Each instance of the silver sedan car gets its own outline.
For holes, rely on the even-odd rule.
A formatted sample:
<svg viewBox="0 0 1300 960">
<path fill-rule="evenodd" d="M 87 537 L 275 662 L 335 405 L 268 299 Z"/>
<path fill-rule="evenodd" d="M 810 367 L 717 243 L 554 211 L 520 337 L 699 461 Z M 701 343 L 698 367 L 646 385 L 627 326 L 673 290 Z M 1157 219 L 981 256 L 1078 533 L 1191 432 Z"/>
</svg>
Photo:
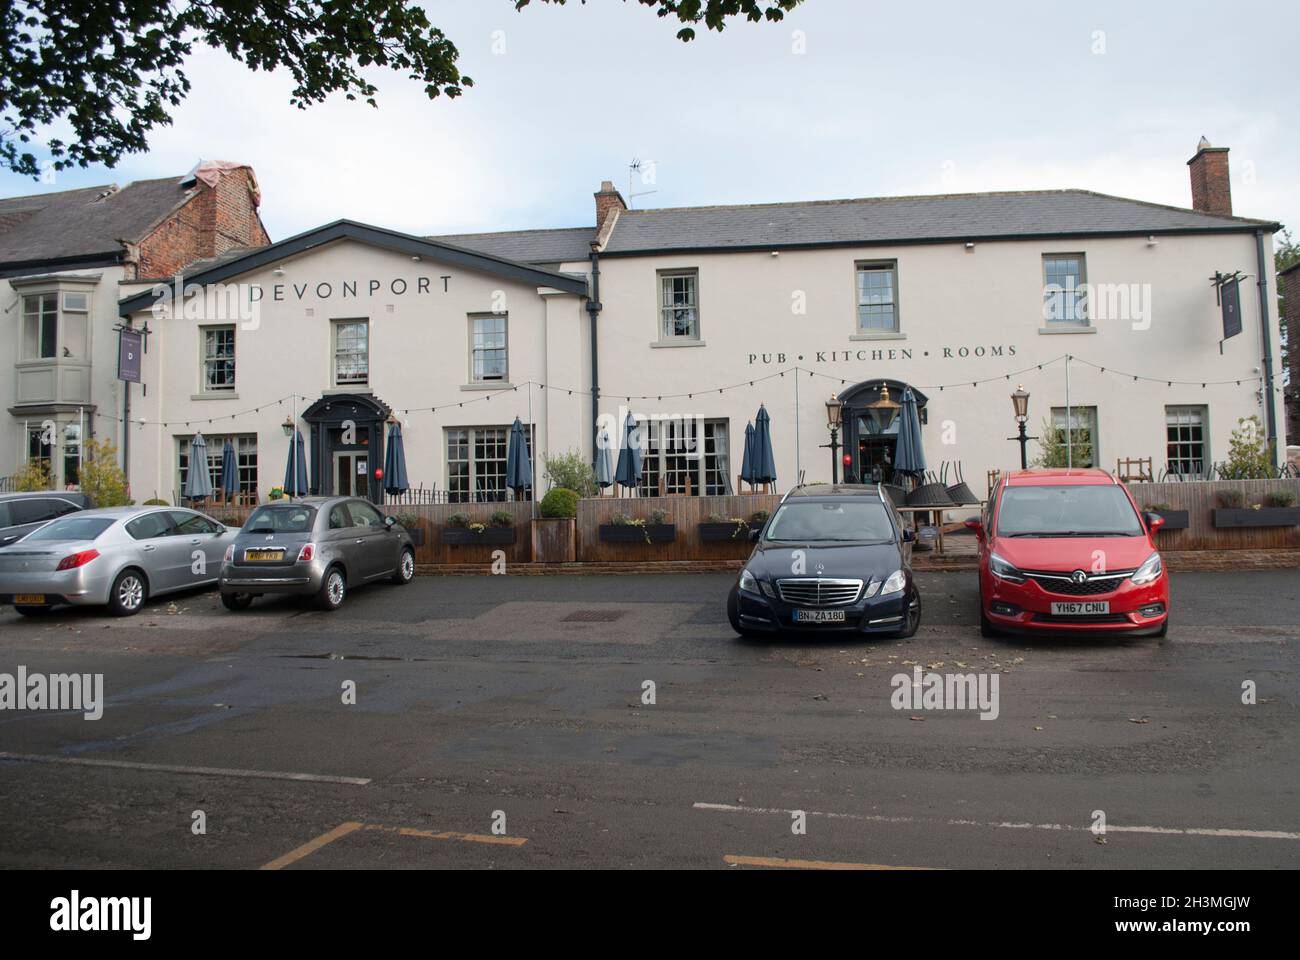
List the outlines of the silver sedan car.
<svg viewBox="0 0 1300 960">
<path fill-rule="evenodd" d="M 229 610 L 243 610 L 262 593 L 313 596 L 322 609 L 333 610 L 342 605 L 349 590 L 357 585 L 384 579 L 397 584 L 409 584 L 415 573 L 415 552 L 409 533 L 391 517 L 387 517 L 369 501 L 348 497 L 317 497 L 263 504 L 251 514 L 232 545 L 227 549 L 220 573 L 220 587 L 223 603 Z"/>
<path fill-rule="evenodd" d="M 223 555 L 239 531 L 193 510 L 152 506 L 108 508 L 83 511 L 55 519 L 8 546 L 0 548 L 0 603 L 12 603 L 18 612 L 27 615 L 44 612 L 59 604 L 106 606 L 111 614 L 128 617 L 141 609 L 149 597 L 216 583 Z"/>
</svg>

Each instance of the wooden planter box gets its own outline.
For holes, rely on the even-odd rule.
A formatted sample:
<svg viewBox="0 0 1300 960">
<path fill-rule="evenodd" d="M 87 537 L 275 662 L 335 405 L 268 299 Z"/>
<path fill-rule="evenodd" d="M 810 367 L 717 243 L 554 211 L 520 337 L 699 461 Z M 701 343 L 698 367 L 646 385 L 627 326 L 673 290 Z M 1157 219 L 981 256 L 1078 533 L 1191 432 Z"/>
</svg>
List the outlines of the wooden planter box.
<svg viewBox="0 0 1300 960">
<path fill-rule="evenodd" d="M 1166 521 L 1160 531 L 1189 529 L 1190 518 L 1188 510 L 1158 510 L 1149 512 L 1156 513 Z"/>
<path fill-rule="evenodd" d="M 532 521 L 533 558 L 536 563 L 571 563 L 576 561 L 576 520 L 572 518 L 537 518 Z"/>
<path fill-rule="evenodd" d="M 747 522 L 740 524 L 725 522 L 706 522 L 698 524 L 699 537 L 702 542 L 735 542 L 748 544 L 750 530 L 754 528 Z"/>
<path fill-rule="evenodd" d="M 449 545 L 504 545 L 516 543 L 516 531 L 514 527 L 489 527 L 480 533 L 467 528 L 445 527 L 442 532 L 442 543 Z"/>
<path fill-rule="evenodd" d="M 1273 508 L 1263 507 L 1259 509 L 1241 508 L 1217 508 L 1213 510 L 1213 526 L 1217 528 L 1275 527 L 1286 527 L 1300 524 L 1300 507 Z"/>
<path fill-rule="evenodd" d="M 676 524 L 619 525 L 611 524 L 603 524 L 599 526 L 600 540 L 608 542 L 635 543 L 650 543 L 673 542 L 676 537 Z"/>
<path fill-rule="evenodd" d="M 423 527 L 415 526 L 405 528 L 414 546 L 419 547 L 424 545 L 425 541 L 425 532 Z"/>
</svg>

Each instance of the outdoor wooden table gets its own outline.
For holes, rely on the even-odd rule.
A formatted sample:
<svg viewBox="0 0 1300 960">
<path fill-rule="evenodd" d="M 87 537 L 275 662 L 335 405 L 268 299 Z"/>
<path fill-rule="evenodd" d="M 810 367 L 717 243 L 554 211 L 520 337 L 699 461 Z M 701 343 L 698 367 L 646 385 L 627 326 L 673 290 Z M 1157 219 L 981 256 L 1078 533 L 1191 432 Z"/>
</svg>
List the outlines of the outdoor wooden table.
<svg viewBox="0 0 1300 960">
<path fill-rule="evenodd" d="M 982 504 L 969 504 L 939 508 L 932 506 L 903 506 L 895 508 L 900 514 L 937 513 L 937 522 L 933 525 L 937 532 L 935 547 L 936 554 L 941 556 L 944 552 L 944 536 L 946 526 L 954 530 L 959 529 L 965 522 L 961 521 L 948 524 L 943 523 L 943 514 L 960 510 L 982 510 Z M 918 531 L 916 516 L 912 516 L 912 530 Z"/>
</svg>

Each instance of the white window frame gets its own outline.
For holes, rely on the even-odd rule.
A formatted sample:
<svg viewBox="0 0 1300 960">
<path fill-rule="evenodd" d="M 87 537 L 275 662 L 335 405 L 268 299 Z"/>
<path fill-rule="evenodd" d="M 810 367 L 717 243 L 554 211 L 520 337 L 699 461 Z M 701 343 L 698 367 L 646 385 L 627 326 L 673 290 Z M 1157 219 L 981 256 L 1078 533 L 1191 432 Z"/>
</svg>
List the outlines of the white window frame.
<svg viewBox="0 0 1300 960">
<path fill-rule="evenodd" d="M 1077 431 L 1082 429 L 1089 430 L 1091 435 L 1087 443 L 1091 450 L 1090 462 L 1083 462 L 1078 458 L 1079 440 L 1075 437 L 1071 437 L 1071 457 L 1074 467 L 1097 468 L 1101 463 L 1099 451 L 1099 414 L 1097 406 L 1081 405 L 1073 405 L 1068 408 L 1070 421 L 1072 421 L 1072 430 Z M 1067 407 L 1052 407 L 1050 413 L 1053 430 L 1065 431 Z M 1081 414 L 1087 419 L 1081 423 Z M 1062 445 L 1066 441 L 1062 432 Z"/>
<path fill-rule="evenodd" d="M 1056 329 L 1067 328 L 1085 328 L 1091 325 L 1091 316 L 1087 293 L 1087 268 L 1086 255 L 1082 252 L 1062 252 L 1058 253 L 1044 253 L 1041 258 L 1041 277 L 1043 288 L 1043 321 L 1047 327 Z M 1070 260 L 1078 260 L 1078 276 L 1073 296 L 1067 289 L 1055 290 L 1049 289 L 1053 285 L 1060 285 L 1058 279 L 1049 278 L 1049 263 Z M 1052 307 L 1054 301 L 1061 304 L 1060 312 L 1074 316 L 1054 317 L 1050 314 L 1058 311 Z"/>
<path fill-rule="evenodd" d="M 338 318 L 331 320 L 331 383 L 335 388 L 366 387 L 370 386 L 370 339 L 369 318 Z M 362 325 L 365 333 L 364 351 L 365 377 L 341 379 L 339 374 L 340 344 L 340 333 L 346 325 Z M 356 351 L 352 351 L 349 355 L 355 355 Z"/>
<path fill-rule="evenodd" d="M 479 425 L 475 426 L 449 426 L 444 428 L 443 445 L 445 456 L 445 475 L 448 503 L 505 502 L 509 497 L 509 489 L 506 485 L 506 467 L 511 429 L 510 425 Z M 488 458 L 478 457 L 478 446 L 488 432 L 500 433 L 499 437 L 493 437 L 492 442 L 499 445 L 501 456 Z M 454 490 L 452 464 L 467 463 L 466 490 Z M 451 448 L 453 438 L 466 446 L 466 456 L 453 458 Z M 494 485 L 486 490 L 480 490 L 479 480 L 485 476 L 500 480 L 500 487 Z M 533 429 L 525 424 L 525 437 L 531 457 Z M 486 472 L 481 469 L 485 463 L 500 464 L 500 468 Z M 531 496 L 531 491 L 525 491 L 524 500 Z M 464 441 L 458 440 L 463 433 Z"/>
<path fill-rule="evenodd" d="M 1199 443 L 1201 450 L 1201 471 L 1180 474 L 1184 476 L 1209 476 L 1213 468 L 1209 422 L 1209 409 L 1207 405 L 1189 404 L 1165 405 L 1164 413 L 1166 453 L 1164 458 L 1166 471 L 1173 472 L 1170 465 L 1175 461 L 1195 461 L 1190 457 L 1169 458 L 1169 446 L 1189 447 L 1198 441 L 1184 440 L 1169 440 L 1170 427 L 1199 426 L 1201 433 Z M 1189 417 L 1195 415 L 1196 421 L 1173 422 L 1176 418 Z"/>
<path fill-rule="evenodd" d="M 665 343 L 695 342 L 701 340 L 700 293 L 699 273 L 698 268 L 669 269 L 656 272 L 659 323 L 658 342 Z M 689 300 L 683 303 L 672 301 L 670 295 L 671 283 L 677 280 L 689 280 Z M 675 333 L 676 321 L 675 315 L 679 310 L 692 312 L 691 331 L 685 334 Z"/>
<path fill-rule="evenodd" d="M 233 394 L 237 387 L 237 361 L 238 338 L 235 325 L 231 324 L 200 326 L 200 392 L 207 394 Z M 231 352 L 228 358 L 220 355 L 210 353 L 208 345 L 209 334 L 216 334 L 229 331 L 231 338 Z M 229 385 L 214 386 L 209 375 L 209 364 L 225 363 L 229 359 L 231 373 Z"/>
<path fill-rule="evenodd" d="M 499 383 L 504 384 L 509 382 L 509 322 L 507 313 L 480 313 L 469 315 L 469 338 L 470 342 L 469 361 L 470 383 Z M 503 354 L 504 367 L 499 377 L 483 376 L 480 372 L 479 358 L 481 354 L 495 353 L 499 351 Z M 480 336 L 496 338 L 497 330 L 480 334 L 477 328 L 481 321 L 499 321 L 501 325 L 500 336 L 502 341 L 501 346 L 480 346 Z"/>
<path fill-rule="evenodd" d="M 638 429 L 642 443 L 642 480 L 639 488 L 642 496 L 660 496 L 660 480 L 689 474 L 686 485 L 679 480 L 671 484 L 663 483 L 663 495 L 678 496 L 725 495 L 730 489 L 730 471 L 735 467 L 730 456 L 730 427 L 728 418 L 707 418 L 702 420 L 687 417 L 662 419 L 638 418 Z M 725 445 L 725 468 L 718 464 L 719 441 Z M 716 475 L 720 482 L 714 484 L 714 490 L 708 490 L 710 475 Z M 669 434 L 673 435 L 674 443 L 663 442 Z M 696 436 L 697 423 L 702 431 Z M 682 466 L 683 460 L 689 465 L 685 470 Z"/>
<path fill-rule="evenodd" d="M 886 260 L 882 261 L 859 261 L 855 263 L 854 279 L 855 291 L 856 333 L 863 334 L 900 333 L 901 327 L 899 301 L 899 273 L 897 260 Z M 862 277 L 869 274 L 887 274 L 890 278 L 890 304 L 892 315 L 892 326 L 884 327 L 863 325 L 863 308 L 884 305 L 864 302 Z"/>
</svg>

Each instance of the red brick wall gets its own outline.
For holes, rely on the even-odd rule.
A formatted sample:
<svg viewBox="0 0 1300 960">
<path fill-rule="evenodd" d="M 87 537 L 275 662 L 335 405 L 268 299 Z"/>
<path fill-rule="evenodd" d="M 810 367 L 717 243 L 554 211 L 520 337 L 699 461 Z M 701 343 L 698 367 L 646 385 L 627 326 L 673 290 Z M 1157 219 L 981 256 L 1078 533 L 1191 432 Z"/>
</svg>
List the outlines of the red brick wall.
<svg viewBox="0 0 1300 960">
<path fill-rule="evenodd" d="M 271 242 L 258 216 L 251 188 L 256 184 L 251 170 L 239 169 L 222 176 L 214 188 L 196 180 L 192 198 L 156 228 L 140 245 L 136 265 L 136 276 L 140 278 L 162 278 L 172 276 L 196 260 L 214 256 L 236 247 L 264 246 Z"/>
<path fill-rule="evenodd" d="M 1194 210 L 1225 216 L 1232 216 L 1228 155 L 1228 149 L 1208 147 L 1200 151 L 1189 163 Z"/>
</svg>

